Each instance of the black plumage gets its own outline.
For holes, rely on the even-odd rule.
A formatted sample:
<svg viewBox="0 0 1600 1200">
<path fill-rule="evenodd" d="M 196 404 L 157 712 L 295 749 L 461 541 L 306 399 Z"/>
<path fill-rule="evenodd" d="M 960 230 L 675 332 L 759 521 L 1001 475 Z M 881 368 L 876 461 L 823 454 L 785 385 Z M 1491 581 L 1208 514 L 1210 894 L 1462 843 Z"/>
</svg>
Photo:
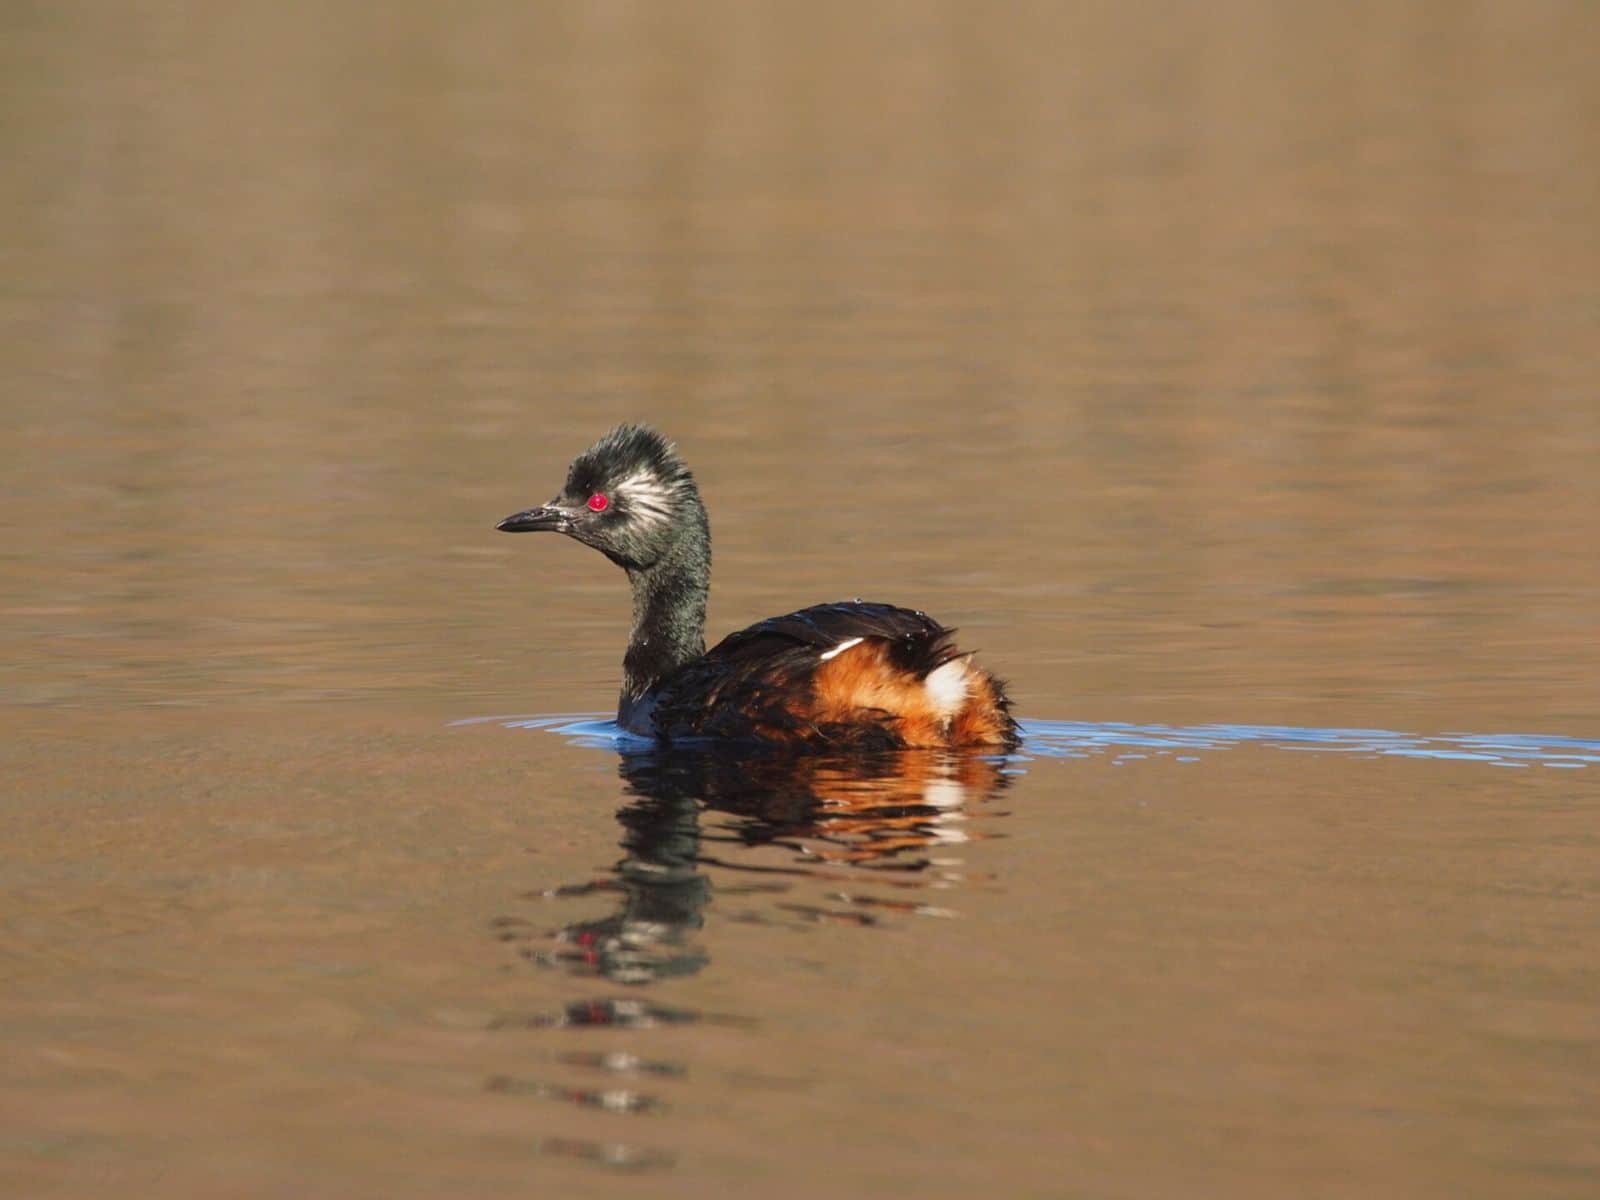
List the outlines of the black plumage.
<svg viewBox="0 0 1600 1200">
<path fill-rule="evenodd" d="M 820 726 L 794 707 L 794 691 L 809 687 L 825 653 L 853 639 L 881 639 L 896 667 L 919 679 L 960 655 L 953 643 L 953 633 L 922 612 L 886 604 L 859 600 L 823 604 L 767 619 L 732 634 L 699 658 L 660 681 L 652 716 L 656 729 L 672 740 L 694 737 L 739 738 L 752 726 L 785 729 L 823 741 L 887 748 L 899 745 L 895 714 L 885 709 L 858 709 L 855 721 Z"/>
</svg>

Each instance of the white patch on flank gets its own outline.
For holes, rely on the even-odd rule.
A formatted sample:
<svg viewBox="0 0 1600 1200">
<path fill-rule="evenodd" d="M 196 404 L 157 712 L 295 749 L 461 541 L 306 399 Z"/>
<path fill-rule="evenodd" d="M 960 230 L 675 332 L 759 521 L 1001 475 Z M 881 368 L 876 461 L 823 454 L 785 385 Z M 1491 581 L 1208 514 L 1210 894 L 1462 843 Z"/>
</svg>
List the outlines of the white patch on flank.
<svg viewBox="0 0 1600 1200">
<path fill-rule="evenodd" d="M 619 481 L 615 486 L 614 491 L 627 502 L 630 510 L 642 519 L 651 522 L 666 521 L 671 515 L 673 495 L 673 489 L 648 470 L 641 470 Z"/>
<path fill-rule="evenodd" d="M 820 661 L 828 661 L 845 651 L 861 643 L 865 638 L 857 637 L 838 644 L 820 655 Z"/>
<path fill-rule="evenodd" d="M 927 675 L 924 681 L 931 703 L 942 719 L 947 721 L 957 713 L 967 698 L 969 687 L 967 675 L 968 665 L 966 659 L 955 659 L 939 667 Z"/>
</svg>

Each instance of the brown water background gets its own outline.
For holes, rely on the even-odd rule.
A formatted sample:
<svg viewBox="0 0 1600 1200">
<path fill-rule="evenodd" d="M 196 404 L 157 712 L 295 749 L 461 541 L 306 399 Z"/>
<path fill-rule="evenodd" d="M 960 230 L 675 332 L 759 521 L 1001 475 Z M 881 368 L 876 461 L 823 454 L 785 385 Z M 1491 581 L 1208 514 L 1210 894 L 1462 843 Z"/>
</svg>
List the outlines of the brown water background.
<svg viewBox="0 0 1600 1200">
<path fill-rule="evenodd" d="M 754 1188 L 780 1196 L 1594 1196 L 1600 1189 L 1600 764 L 1586 748 L 1600 723 L 1600 14 L 1574 3 L 1397 4 L 10 4 L 0 7 L 0 1031 L 0 1191 L 13 1196 L 701 1196 Z M 681 972 L 641 982 L 573 952 L 656 864 L 617 809 L 663 794 L 605 745 L 469 717 L 606 711 L 612 704 L 629 601 L 614 568 L 570 543 L 493 535 L 497 518 L 552 494 L 571 455 L 623 419 L 649 420 L 676 437 L 707 495 L 717 546 L 712 635 L 809 602 L 860 595 L 928 608 L 1010 679 L 1023 717 L 1088 723 L 985 783 L 878 778 L 862 794 L 947 804 L 899 846 L 879 818 L 782 836 L 709 805 L 688 837 Z M 1286 751 L 1281 736 L 1142 750 L 1115 722 L 1538 735 L 1528 759 Z M 626 1005 L 666 1006 L 648 1028 Z"/>
</svg>

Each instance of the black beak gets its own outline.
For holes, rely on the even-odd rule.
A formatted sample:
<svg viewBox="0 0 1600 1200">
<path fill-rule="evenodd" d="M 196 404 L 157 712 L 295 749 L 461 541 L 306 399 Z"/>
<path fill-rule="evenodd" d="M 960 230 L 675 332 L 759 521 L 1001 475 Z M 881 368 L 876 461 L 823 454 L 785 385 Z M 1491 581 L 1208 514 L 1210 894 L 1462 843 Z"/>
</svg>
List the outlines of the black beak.
<svg viewBox="0 0 1600 1200">
<path fill-rule="evenodd" d="M 512 514 L 499 522 L 495 529 L 505 532 L 522 532 L 551 531 L 567 533 L 573 529 L 572 513 L 558 507 L 547 505 L 533 508 Z"/>
</svg>

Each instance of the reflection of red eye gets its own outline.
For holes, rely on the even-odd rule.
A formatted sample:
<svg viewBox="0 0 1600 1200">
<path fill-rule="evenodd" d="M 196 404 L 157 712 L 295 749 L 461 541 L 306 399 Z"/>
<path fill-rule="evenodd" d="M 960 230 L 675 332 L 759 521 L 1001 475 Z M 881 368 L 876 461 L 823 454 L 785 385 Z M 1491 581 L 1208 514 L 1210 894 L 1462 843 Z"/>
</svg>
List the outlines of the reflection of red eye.
<svg viewBox="0 0 1600 1200">
<path fill-rule="evenodd" d="M 591 495 L 587 501 L 587 507 L 591 510 L 598 513 L 607 509 L 609 502 L 605 495 L 597 492 Z"/>
</svg>

